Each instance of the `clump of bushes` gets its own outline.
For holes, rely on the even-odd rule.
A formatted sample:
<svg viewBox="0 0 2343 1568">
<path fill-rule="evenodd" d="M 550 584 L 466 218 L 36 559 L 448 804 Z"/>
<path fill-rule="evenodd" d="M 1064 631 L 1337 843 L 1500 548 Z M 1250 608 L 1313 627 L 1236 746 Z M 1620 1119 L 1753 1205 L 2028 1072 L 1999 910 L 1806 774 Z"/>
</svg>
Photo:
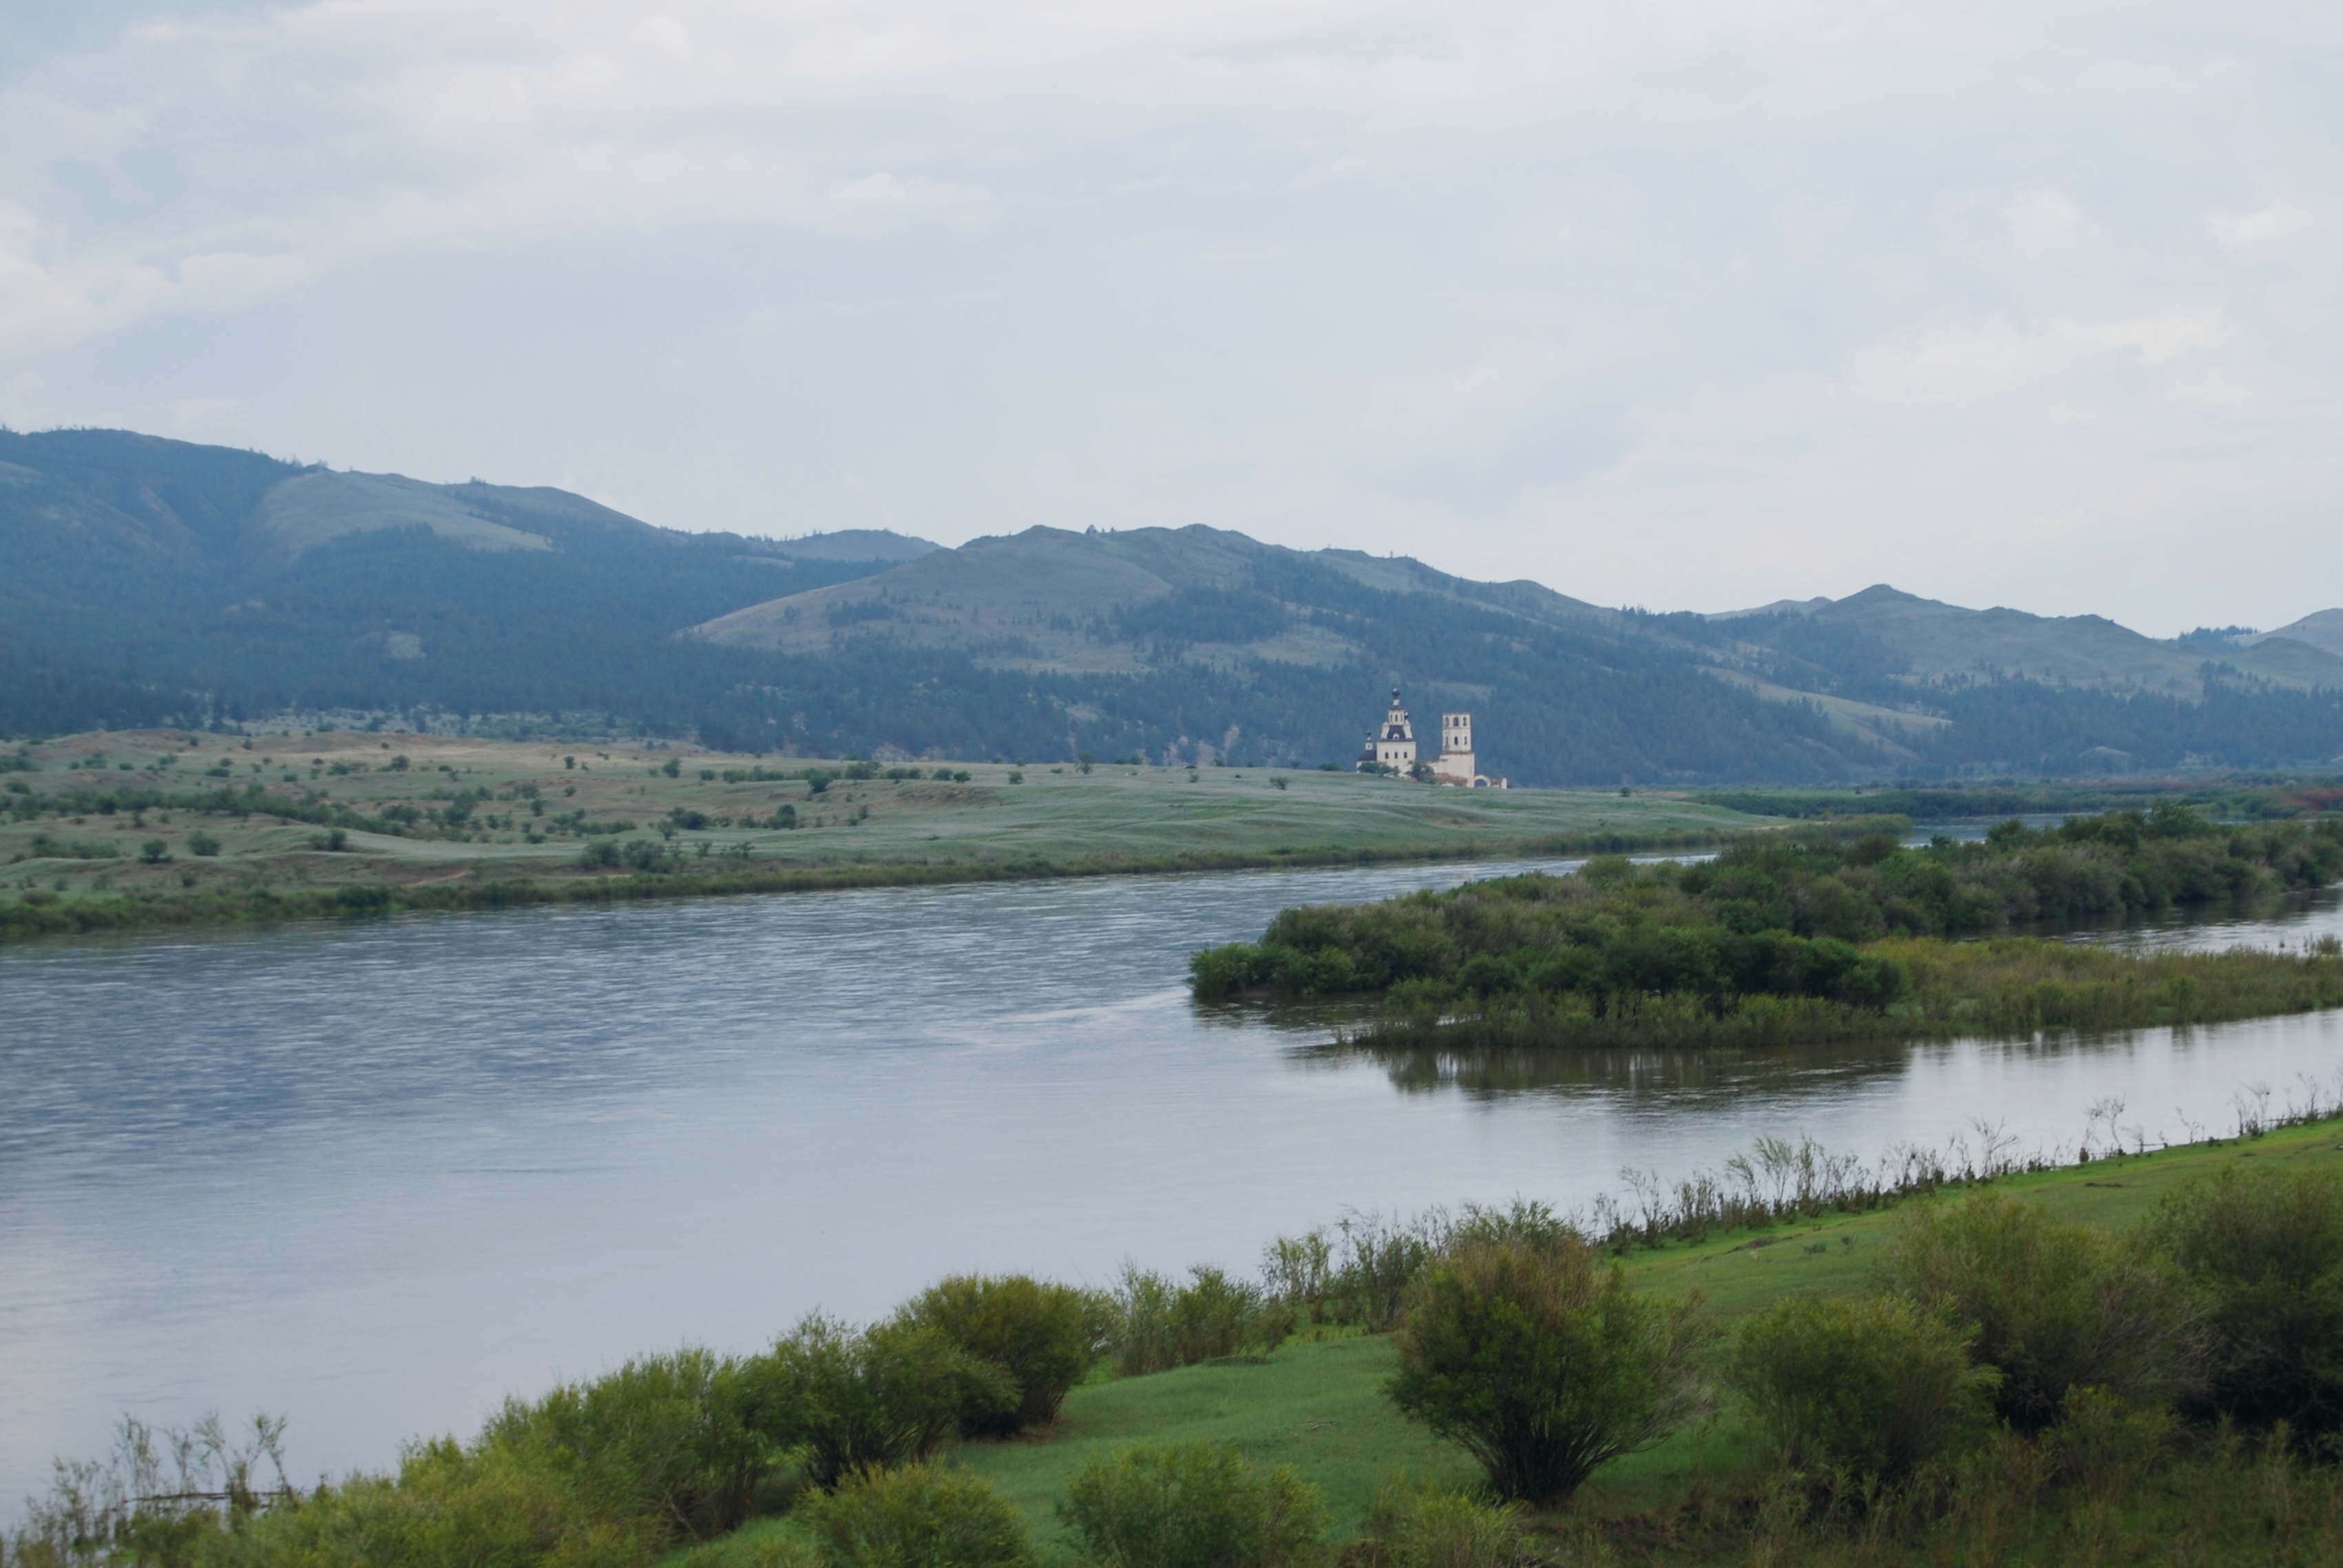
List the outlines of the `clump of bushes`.
<svg viewBox="0 0 2343 1568">
<path fill-rule="evenodd" d="M 983 1480 L 967 1473 L 919 1463 L 890 1469 L 865 1469 L 848 1474 L 830 1493 L 809 1496 L 797 1510 L 813 1532 L 831 1568 L 1017 1568 L 1031 1560 L 1026 1532 L 1014 1508 Z"/>
<path fill-rule="evenodd" d="M 2225 1415 L 2254 1427 L 2284 1422 L 2300 1438 L 2321 1438 L 2343 1429 L 2343 1179 L 2316 1171 L 2247 1172 L 2234 1166 L 2167 1197 L 2147 1224 L 2148 1237 L 2172 1258 L 2196 1293 L 2207 1333 L 2207 1373 L 2187 1403 L 2197 1413 Z"/>
<path fill-rule="evenodd" d="M 1726 1382 L 1745 1399 L 1782 1458 L 1788 1463 L 1892 1480 L 1907 1476 L 1924 1463 L 1965 1446 L 1989 1431 L 1999 1372 L 1970 1361 L 1975 1332 L 1926 1312 L 1906 1296 L 1885 1295 L 1860 1299 L 1788 1298 L 1755 1316 L 1741 1327 L 1724 1366 Z"/>
<path fill-rule="evenodd" d="M 2197 1382 L 2196 1312 L 2176 1268 L 2148 1247 L 2003 1196 L 1983 1194 L 1947 1207 L 1920 1206 L 1909 1211 L 1881 1266 L 1880 1282 L 1956 1322 L 1974 1326 L 1976 1358 L 1999 1371 L 1996 1412 L 2019 1432 L 2036 1432 L 2056 1422 L 2069 1389 L 2098 1386 L 2136 1405 L 2165 1404 Z"/>
<path fill-rule="evenodd" d="M 1368 1558 L 1374 1568 L 1514 1568 L 1529 1561 L 1521 1527 L 1519 1504 L 1497 1503 L 1457 1491 L 1387 1482 L 1379 1488 L 1363 1520 Z"/>
<path fill-rule="evenodd" d="M 1073 1477 L 1057 1513 L 1081 1541 L 1087 1561 L 1116 1568 L 1282 1568 L 1317 1560 L 1326 1516 L 1320 1494 L 1284 1466 L 1263 1473 L 1237 1450 L 1222 1445 L 1190 1442 L 1133 1445 L 1112 1456 L 1095 1456 Z"/>
<path fill-rule="evenodd" d="M 1705 1335 L 1695 1296 L 1664 1304 L 1633 1295 L 1623 1271 L 1574 1234 L 1548 1240 L 1471 1236 L 1431 1263 L 1410 1287 L 1397 1336 L 1399 1368 L 1390 1392 L 1400 1409 L 1473 1453 L 1501 1497 L 1535 1502 L 1566 1498 L 1598 1467 L 1661 1439 L 1697 1409 L 1701 1399 L 1693 1360 Z"/>
<path fill-rule="evenodd" d="M 759 1366 L 696 1348 L 638 1360 L 592 1382 L 566 1385 L 531 1404 L 510 1403 L 488 1423 L 481 1446 L 538 1461 L 599 1518 L 659 1520 L 687 1539 L 704 1539 L 733 1530 L 748 1518 L 758 1483 L 769 1467 L 777 1412 L 759 1393 Z"/>
<path fill-rule="evenodd" d="M 1136 1376 L 1273 1348 L 1289 1335 L 1294 1320 L 1291 1310 L 1256 1287 L 1210 1265 L 1195 1266 L 1185 1282 L 1129 1265 L 1111 1297 L 1108 1322 L 1109 1348 L 1118 1372 Z"/>
<path fill-rule="evenodd" d="M 779 1445 L 803 1451 L 806 1473 L 816 1485 L 830 1489 L 852 1472 L 922 1462 L 966 1421 L 989 1422 L 1015 1412 L 1020 1396 L 1017 1382 L 1003 1367 L 967 1352 L 933 1328 L 902 1319 L 857 1332 L 834 1320 L 814 1313 L 759 1358 L 749 1373 L 764 1428 Z"/>
<path fill-rule="evenodd" d="M 901 1314 L 907 1321 L 936 1332 L 966 1354 L 1001 1367 L 1015 1382 L 1019 1397 L 1008 1409 L 984 1403 L 963 1411 L 960 1429 L 968 1435 L 1006 1435 L 1054 1422 L 1063 1399 L 1099 1360 L 1109 1335 L 1114 1303 L 1099 1294 L 1028 1277 L 969 1275 L 947 1278 L 910 1302 Z"/>
</svg>

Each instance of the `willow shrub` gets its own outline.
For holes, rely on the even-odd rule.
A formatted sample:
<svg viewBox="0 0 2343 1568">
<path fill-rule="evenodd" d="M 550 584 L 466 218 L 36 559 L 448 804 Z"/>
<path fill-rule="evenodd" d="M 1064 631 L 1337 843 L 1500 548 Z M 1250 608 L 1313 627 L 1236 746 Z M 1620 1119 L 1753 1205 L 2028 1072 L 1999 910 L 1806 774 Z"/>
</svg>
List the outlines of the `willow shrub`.
<svg viewBox="0 0 2343 1568">
<path fill-rule="evenodd" d="M 1973 1355 L 2002 1374 L 1994 1400 L 1999 1414 L 2019 1431 L 2037 1431 L 2057 1421 L 2069 1389 L 2097 1385 L 2129 1404 L 2163 1405 L 2195 1386 L 2199 1372 L 2196 1314 L 2177 1269 L 2137 1240 L 2057 1218 L 2011 1198 L 1982 1193 L 1956 1205 L 1910 1207 L 1880 1263 L 1880 1282 L 1976 1331 Z"/>
<path fill-rule="evenodd" d="M 2232 1166 L 2167 1196 L 2147 1223 L 2148 1234 L 2173 1257 L 2198 1293 L 2207 1315 L 2208 1373 L 2200 1407 L 2257 1427 L 2285 1422 L 2298 1435 L 2319 1436 L 2343 1429 L 2343 1177 L 2320 1170 L 2250 1171 Z"/>
<path fill-rule="evenodd" d="M 1253 1286 L 1209 1265 L 1194 1266 L 1186 1283 L 1130 1264 L 1111 1296 L 1108 1328 L 1109 1347 L 1118 1372 L 1126 1376 L 1141 1375 L 1243 1353 L 1272 1350 L 1289 1335 L 1296 1319 L 1292 1309 Z"/>
<path fill-rule="evenodd" d="M 1399 1367 L 1389 1390 L 1400 1410 L 1472 1452 L 1502 1497 L 1536 1502 L 1567 1497 L 1599 1466 L 1661 1439 L 1697 1407 L 1693 1360 L 1705 1335 L 1696 1294 L 1664 1304 L 1636 1298 L 1617 1264 L 1604 1266 L 1595 1249 L 1575 1237 L 1542 1241 L 1512 1237 L 1466 1240 L 1427 1267 L 1412 1285 L 1396 1338 Z"/>
<path fill-rule="evenodd" d="M 1320 1560 L 1326 1517 L 1321 1495 L 1285 1466 L 1264 1472 L 1234 1448 L 1199 1442 L 1135 1444 L 1114 1454 L 1092 1457 L 1071 1479 L 1057 1513 L 1081 1541 L 1087 1561 L 1116 1568 L 1286 1568 Z"/>
<path fill-rule="evenodd" d="M 1015 1509 L 985 1481 L 970 1473 L 923 1463 L 886 1470 L 862 1470 L 847 1474 L 829 1494 L 814 1494 L 799 1504 L 794 1515 L 811 1528 L 831 1568 L 1019 1568 L 1031 1560 L 1025 1527 Z"/>
<path fill-rule="evenodd" d="M 599 1517 L 651 1521 L 656 1530 L 699 1540 L 734 1529 L 748 1517 L 756 1487 L 770 1465 L 771 1442 L 759 1426 L 751 1381 L 740 1362 L 698 1348 L 636 1360 L 594 1382 L 562 1386 L 533 1403 L 510 1402 L 489 1423 L 481 1441 L 486 1447 L 508 1449 L 542 1460 Z"/>
<path fill-rule="evenodd" d="M 1989 1430 L 1998 1372 L 1970 1364 L 1972 1332 L 1956 1327 L 1902 1296 L 1850 1299 L 1785 1298 L 1744 1322 L 1725 1361 L 1726 1382 L 1746 1400 L 1786 1462 L 1895 1481 Z"/>
<path fill-rule="evenodd" d="M 900 1320 L 859 1331 L 816 1313 L 744 1368 L 772 1439 L 782 1447 L 804 1447 L 807 1475 L 826 1490 L 854 1471 L 923 1461 L 973 1412 L 990 1418 L 1015 1411 L 1020 1394 L 1014 1379 L 997 1364 L 970 1354 L 934 1329 Z"/>
<path fill-rule="evenodd" d="M 1062 1401 L 1099 1359 L 1110 1331 L 1111 1304 L 1098 1293 L 1022 1276 L 963 1275 L 944 1279 L 908 1303 L 900 1314 L 906 1321 L 933 1330 L 968 1354 L 998 1364 L 1014 1379 L 1020 1394 L 1015 1407 L 1002 1411 L 984 1402 L 962 1412 L 961 1430 L 969 1435 L 1006 1435 L 1054 1422 Z"/>
</svg>

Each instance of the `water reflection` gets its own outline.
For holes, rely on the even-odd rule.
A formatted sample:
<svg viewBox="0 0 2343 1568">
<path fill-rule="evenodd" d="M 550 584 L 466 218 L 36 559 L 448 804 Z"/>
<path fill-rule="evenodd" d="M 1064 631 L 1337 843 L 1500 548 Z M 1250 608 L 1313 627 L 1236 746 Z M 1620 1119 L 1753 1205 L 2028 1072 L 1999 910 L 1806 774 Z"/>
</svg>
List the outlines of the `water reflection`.
<svg viewBox="0 0 2343 1568">
<path fill-rule="evenodd" d="M 1906 1050 L 1871 1043 L 1795 1047 L 1777 1050 L 1457 1049 L 1327 1041 L 1295 1052 L 1302 1065 L 1373 1064 L 1403 1094 L 1455 1090 L 1475 1097 L 1545 1094 L 1664 1095 L 1688 1105 L 1704 1098 L 1742 1094 L 1828 1078 L 1845 1085 L 1902 1073 L 1907 1066 Z"/>
</svg>

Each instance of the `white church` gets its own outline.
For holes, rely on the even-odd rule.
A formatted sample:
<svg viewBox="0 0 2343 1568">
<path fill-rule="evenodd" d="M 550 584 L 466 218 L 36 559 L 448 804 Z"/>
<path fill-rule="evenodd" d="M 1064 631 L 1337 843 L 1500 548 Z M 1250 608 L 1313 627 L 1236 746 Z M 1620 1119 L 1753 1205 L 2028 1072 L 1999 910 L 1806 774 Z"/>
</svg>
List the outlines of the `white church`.
<svg viewBox="0 0 2343 1568">
<path fill-rule="evenodd" d="M 1448 788 L 1507 788 L 1505 779 L 1493 779 L 1477 771 L 1470 712 L 1451 712 L 1442 715 L 1441 748 L 1437 756 L 1429 760 L 1430 781 Z M 1410 715 L 1402 703 L 1400 689 L 1393 688 L 1391 707 L 1382 726 L 1368 740 L 1356 764 L 1360 771 L 1381 766 L 1406 775 L 1419 763 L 1419 753 Z"/>
</svg>

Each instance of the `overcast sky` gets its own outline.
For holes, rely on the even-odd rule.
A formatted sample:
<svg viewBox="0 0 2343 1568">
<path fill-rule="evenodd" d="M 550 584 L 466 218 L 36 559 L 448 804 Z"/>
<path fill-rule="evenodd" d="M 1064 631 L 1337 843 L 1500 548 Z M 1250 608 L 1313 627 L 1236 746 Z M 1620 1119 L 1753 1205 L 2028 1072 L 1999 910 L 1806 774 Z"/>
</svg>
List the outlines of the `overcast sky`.
<svg viewBox="0 0 2343 1568">
<path fill-rule="evenodd" d="M 883 525 L 949 543 L 1022 528 L 1212 524 L 1292 545 L 1404 552 L 1476 578 L 1531 577 L 1585 599 L 1701 610 L 1894 584 L 1952 601 L 2110 615 L 2157 635 L 2230 620 L 2270 628 L 2343 597 L 2343 5 L 2248 0 L 1891 4 L 1125 0 L 337 0 L 315 5 L 0 0 L 0 418 L 18 428 L 97 423 L 429 478 L 565 485 L 662 525 L 774 534 Z"/>
</svg>

